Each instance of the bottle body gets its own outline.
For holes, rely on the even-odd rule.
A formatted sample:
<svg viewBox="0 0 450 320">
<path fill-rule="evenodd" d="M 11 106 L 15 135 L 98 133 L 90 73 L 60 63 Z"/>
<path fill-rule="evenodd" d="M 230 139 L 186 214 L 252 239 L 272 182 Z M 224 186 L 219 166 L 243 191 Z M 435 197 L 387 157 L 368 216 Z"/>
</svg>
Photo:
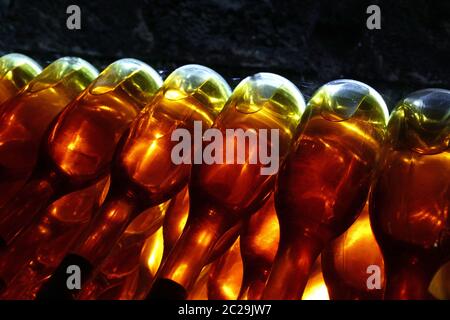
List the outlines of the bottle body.
<svg viewBox="0 0 450 320">
<path fill-rule="evenodd" d="M 428 287 L 434 274 L 448 257 L 448 249 L 450 245 L 446 209 L 450 200 L 449 185 L 450 177 L 450 164 L 447 153 L 432 155 L 421 155 L 411 151 L 394 151 L 387 156 L 388 165 L 382 171 L 372 196 L 371 218 L 377 240 L 380 244 L 385 259 L 386 269 L 386 299 L 429 299 Z"/>
<path fill-rule="evenodd" d="M 280 226 L 280 243 L 274 265 L 263 296 L 264 299 L 297 299 L 301 297 L 313 264 L 323 249 L 330 241 L 344 232 L 356 219 L 364 207 L 381 158 L 380 153 L 384 140 L 387 115 L 387 107 L 379 94 L 365 84 L 351 80 L 337 80 L 324 85 L 313 96 L 307 106 L 294 151 L 289 156 L 279 175 L 275 193 L 275 204 Z"/>
</svg>

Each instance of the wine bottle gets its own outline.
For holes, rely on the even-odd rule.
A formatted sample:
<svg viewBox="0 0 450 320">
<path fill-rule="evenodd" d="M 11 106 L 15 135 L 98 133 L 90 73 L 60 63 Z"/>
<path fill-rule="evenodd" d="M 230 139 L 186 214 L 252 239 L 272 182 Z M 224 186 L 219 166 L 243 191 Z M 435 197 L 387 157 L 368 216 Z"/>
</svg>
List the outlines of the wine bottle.
<svg viewBox="0 0 450 320">
<path fill-rule="evenodd" d="M 163 230 L 162 230 L 164 242 L 163 249 L 163 259 L 167 256 L 181 235 L 184 229 L 187 220 L 189 209 L 189 196 L 188 187 L 186 186 L 173 198 L 168 207 L 163 223 Z"/>
<path fill-rule="evenodd" d="M 374 180 L 384 139 L 388 114 L 387 107 L 381 96 L 372 88 L 360 82 L 349 80 L 336 80 L 324 85 L 313 95 L 308 104 L 299 133 L 295 149 L 290 155 L 285 165 L 280 171 L 275 192 L 275 204 L 280 226 L 280 242 L 276 257 L 262 299 L 297 299 L 302 296 L 312 265 L 326 245 L 334 238 L 343 233 L 355 220 L 362 210 L 367 199 L 369 189 Z"/>
<path fill-rule="evenodd" d="M 267 73 L 260 73 L 245 79 L 238 85 L 217 119 L 209 135 L 204 135 L 204 142 L 211 141 L 215 142 L 206 145 L 204 155 L 210 151 L 212 159 L 205 163 L 193 165 L 189 190 L 190 208 L 187 223 L 182 235 L 162 266 L 148 296 L 149 299 L 185 299 L 194 282 L 209 259 L 214 246 L 225 233 L 238 224 L 246 217 L 257 211 L 267 199 L 273 188 L 276 170 L 265 165 L 282 164 L 291 147 L 291 142 L 304 108 L 304 101 L 302 95 L 294 85 L 282 77 Z M 272 164 L 264 158 L 264 151 L 272 150 Z M 245 143 L 245 139 L 238 139 L 238 132 L 247 135 L 249 142 Z"/>
<path fill-rule="evenodd" d="M 403 99 L 392 112 L 388 126 L 388 137 L 381 172 L 372 192 L 369 210 L 372 227 L 384 257 L 386 276 L 386 286 L 385 299 L 431 299 L 432 297 L 428 290 L 432 278 L 441 265 L 450 260 L 450 221 L 448 217 L 450 204 L 450 91 L 439 89 L 426 89 L 412 93 Z"/>
</svg>

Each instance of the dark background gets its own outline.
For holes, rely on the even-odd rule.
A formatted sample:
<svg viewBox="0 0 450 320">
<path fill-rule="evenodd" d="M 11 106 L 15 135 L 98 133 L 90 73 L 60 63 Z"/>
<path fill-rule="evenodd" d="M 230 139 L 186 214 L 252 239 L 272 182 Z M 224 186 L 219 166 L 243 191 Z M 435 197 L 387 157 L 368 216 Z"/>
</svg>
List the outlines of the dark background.
<svg viewBox="0 0 450 320">
<path fill-rule="evenodd" d="M 439 87 L 450 89 L 448 79 L 450 68 L 450 1 L 375 1 L 326 1 L 216 0 L 180 1 L 158 0 L 46 1 L 0 0 L 0 55 L 12 52 L 19 52 L 29 55 L 44 65 L 61 56 L 72 55 L 83 57 L 100 69 L 117 59 L 127 57 L 140 59 L 166 74 L 178 66 L 189 63 L 198 63 L 214 68 L 234 85 L 243 77 L 259 71 L 269 71 L 285 76 L 296 84 L 308 98 L 322 83 L 339 78 L 351 78 L 365 82 L 381 92 L 390 108 L 405 94 L 425 87 Z M 81 7 L 82 29 L 71 31 L 66 28 L 66 7 L 74 3 Z M 381 30 L 366 29 L 367 8 L 372 3 L 381 7 Z"/>
</svg>

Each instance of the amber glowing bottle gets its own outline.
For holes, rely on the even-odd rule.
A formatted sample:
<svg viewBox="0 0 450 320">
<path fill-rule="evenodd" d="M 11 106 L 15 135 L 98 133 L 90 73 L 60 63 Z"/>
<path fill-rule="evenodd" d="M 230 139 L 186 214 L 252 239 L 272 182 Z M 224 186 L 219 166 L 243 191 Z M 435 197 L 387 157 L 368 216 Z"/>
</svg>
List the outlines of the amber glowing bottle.
<svg viewBox="0 0 450 320">
<path fill-rule="evenodd" d="M 449 216 L 450 196 L 450 91 L 438 89 L 425 89 L 411 94 L 402 100 L 392 112 L 388 126 L 388 137 L 381 172 L 372 192 L 369 210 L 373 230 L 384 257 L 386 276 L 386 286 L 385 299 L 426 299 L 431 298 L 428 288 L 434 274 L 446 262 L 450 260 L 450 220 Z"/>
<path fill-rule="evenodd" d="M 66 288 L 67 266 L 75 264 L 80 265 L 83 273 L 82 284 L 89 280 L 95 270 L 106 257 L 131 220 L 144 210 L 150 207 L 166 201 L 171 198 L 187 184 L 189 178 L 191 165 L 186 162 L 177 165 L 172 158 L 172 149 L 179 143 L 171 137 L 175 129 L 190 136 L 195 130 L 195 126 L 199 124 L 207 128 L 211 126 L 217 115 L 223 107 L 231 91 L 228 85 L 222 77 L 211 69 L 197 65 L 186 65 L 172 72 L 154 98 L 143 110 L 124 135 L 116 153 L 112 171 L 111 189 L 104 204 L 89 227 L 77 241 L 79 243 L 63 261 L 37 297 L 42 298 L 59 299 L 73 297 L 73 293 Z M 188 148 L 193 145 L 189 141 Z"/>
<path fill-rule="evenodd" d="M 233 245 L 219 258 L 212 263 L 211 266 L 208 277 L 207 288 L 208 299 L 213 300 L 236 300 L 238 297 L 241 289 L 243 277 L 243 266 L 240 248 L 240 237 L 238 237 Z"/>
<path fill-rule="evenodd" d="M 37 76 L 17 95 L 10 99 L 1 106 L 0 119 L 0 208 L 13 198 L 24 185 L 32 172 L 38 157 L 39 146 L 47 129 L 52 121 L 70 101 L 74 99 L 80 92 L 86 88 L 97 75 L 95 68 L 80 58 L 64 57 L 57 60 L 49 65 Z M 9 214 L 9 210 L 0 211 L 0 223 Z"/>
<path fill-rule="evenodd" d="M 95 277 L 85 285 L 77 298 L 85 300 L 103 300 L 124 299 L 128 300 L 133 298 L 138 287 L 141 259 L 141 254 L 146 240 L 160 228 L 170 200 L 146 210 L 135 218 L 129 225 L 99 269 L 99 271 Z"/>
<path fill-rule="evenodd" d="M 386 129 L 386 123 L 388 115 L 387 107 L 379 94 L 367 85 L 353 80 L 337 80 L 322 86 L 309 101 L 294 150 L 280 171 L 275 192 L 275 204 L 280 226 L 280 243 L 272 270 L 262 299 L 296 299 L 302 295 L 313 263 L 324 248 L 332 239 L 340 235 L 352 224 L 363 208 L 378 165 Z"/>
<path fill-rule="evenodd" d="M 242 220 L 259 209 L 270 194 L 273 188 L 277 164 L 282 163 L 290 149 L 293 136 L 304 108 L 304 101 L 302 95 L 294 85 L 282 77 L 267 73 L 260 73 L 245 79 L 238 85 L 210 131 L 203 138 L 205 143 L 203 156 L 208 161 L 193 166 L 189 190 L 190 202 L 190 209 L 187 223 L 182 235 L 160 269 L 156 280 L 148 296 L 149 299 L 184 299 L 208 260 L 215 245 L 222 236 Z M 272 152 L 271 162 L 264 158 L 265 151 Z M 248 137 L 241 139 L 244 134 Z"/>
<path fill-rule="evenodd" d="M 358 218 L 347 231 L 328 245 L 321 254 L 323 274 L 331 300 L 378 300 L 383 299 L 384 289 L 384 264 L 382 255 L 371 228 L 367 203 L 362 212 Z"/>
<path fill-rule="evenodd" d="M 278 248 L 279 238 L 279 224 L 274 205 L 274 198 L 272 195 L 265 205 L 256 213 L 249 218 L 244 224 L 240 238 L 240 247 L 244 269 L 244 274 L 243 281 L 239 296 L 239 299 L 250 300 L 259 300 L 262 295 Z"/>
<path fill-rule="evenodd" d="M 37 221 L 33 221 L 19 236 L 15 238 L 7 249 L 0 254 L 0 288 L 0 293 L 6 290 L 1 297 L 7 299 L 32 299 L 40 285 L 55 269 L 80 233 L 88 224 L 93 214 L 103 202 L 109 187 L 109 176 L 84 189 L 67 194 L 54 202 L 46 209 L 44 214 Z"/>
<path fill-rule="evenodd" d="M 15 53 L 11 53 L 0 57 L 0 115 L 3 107 L 1 105 L 7 100 L 15 95 L 27 84 L 42 71 L 41 67 L 32 59 L 24 55 Z"/>
<path fill-rule="evenodd" d="M 115 150 L 120 138 L 130 123 L 137 115 L 140 109 L 150 101 L 162 82 L 157 72 L 147 65 L 134 59 L 122 59 L 112 64 L 103 71 L 95 81 L 74 100 L 63 111 L 55 120 L 49 131 L 41 148 L 40 159 L 38 165 L 30 179 L 18 195 L 1 210 L 0 231 L 1 238 L 7 243 L 11 241 L 30 220 L 34 216 L 40 212 L 56 197 L 78 189 L 109 173 L 111 161 Z"/>
</svg>

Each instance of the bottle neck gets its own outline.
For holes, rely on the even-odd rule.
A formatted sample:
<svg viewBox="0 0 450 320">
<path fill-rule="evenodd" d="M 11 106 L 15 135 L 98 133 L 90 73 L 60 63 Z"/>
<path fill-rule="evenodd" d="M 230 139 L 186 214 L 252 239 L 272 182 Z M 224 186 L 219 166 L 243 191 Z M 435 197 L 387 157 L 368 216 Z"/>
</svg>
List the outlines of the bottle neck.
<svg viewBox="0 0 450 320">
<path fill-rule="evenodd" d="M 168 256 L 163 265 L 158 272 L 155 283 L 160 283 L 165 280 L 169 282 L 174 283 L 183 288 L 186 294 L 191 289 L 194 283 L 201 272 L 202 268 L 206 265 L 215 245 L 227 229 L 225 221 L 224 214 L 210 210 L 209 212 L 196 215 L 196 219 L 189 219 L 185 228 L 180 238 Z M 148 297 L 153 299 L 157 299 L 161 296 L 170 296 L 170 294 L 159 292 L 161 286 L 153 287 Z"/>
<path fill-rule="evenodd" d="M 304 235 L 289 238 L 283 237 L 283 233 L 281 233 L 279 248 L 265 289 L 263 295 L 263 299 L 268 300 L 296 300 L 301 299 L 309 277 L 313 265 L 323 248 L 322 243 L 308 236 Z"/>
</svg>

